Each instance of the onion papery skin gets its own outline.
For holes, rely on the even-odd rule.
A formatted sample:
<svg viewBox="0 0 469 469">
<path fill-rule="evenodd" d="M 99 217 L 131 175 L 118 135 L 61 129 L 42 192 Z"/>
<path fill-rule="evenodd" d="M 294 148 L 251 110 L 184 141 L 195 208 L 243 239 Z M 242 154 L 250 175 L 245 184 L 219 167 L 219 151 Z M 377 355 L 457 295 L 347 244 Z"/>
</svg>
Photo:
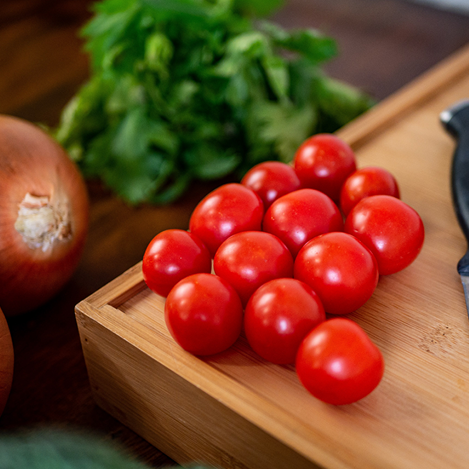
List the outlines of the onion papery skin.
<svg viewBox="0 0 469 469">
<path fill-rule="evenodd" d="M 20 314 L 35 309 L 49 300 L 67 283 L 77 267 L 84 247 L 89 222 L 89 204 L 86 186 L 80 172 L 61 146 L 44 131 L 37 126 L 22 119 L 0 114 L 0 305 L 6 317 Z M 69 235 L 66 239 L 53 241 L 48 249 L 30 247 L 15 227 L 20 207 L 27 193 L 37 197 L 48 197 L 51 207 L 67 207 Z"/>
<path fill-rule="evenodd" d="M 10 392 L 12 383 L 14 366 L 14 351 L 10 332 L 7 321 L 1 309 L 0 310 L 0 416 L 1 416 L 6 405 Z"/>
</svg>

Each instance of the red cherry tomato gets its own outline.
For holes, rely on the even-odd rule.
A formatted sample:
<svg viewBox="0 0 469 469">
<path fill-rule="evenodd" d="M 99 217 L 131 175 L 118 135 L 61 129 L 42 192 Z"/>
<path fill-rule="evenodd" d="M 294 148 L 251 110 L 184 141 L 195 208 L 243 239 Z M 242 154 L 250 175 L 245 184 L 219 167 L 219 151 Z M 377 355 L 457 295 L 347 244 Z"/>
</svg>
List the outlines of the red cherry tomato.
<svg viewBox="0 0 469 469">
<path fill-rule="evenodd" d="M 312 239 L 301 249 L 295 261 L 294 270 L 294 277 L 308 284 L 319 296 L 327 313 L 339 315 L 348 314 L 362 306 L 371 296 L 375 289 L 379 278 L 377 262 L 370 250 L 357 239 L 346 233 L 335 232 L 324 234 Z"/>
<path fill-rule="evenodd" d="M 205 197 L 195 208 L 190 218 L 189 226 L 190 231 L 200 238 L 213 256 L 222 242 L 235 233 L 251 230 L 260 230 L 264 213 L 263 202 L 254 191 L 238 183 L 233 183 L 220 186 Z"/>
<path fill-rule="evenodd" d="M 182 348 L 195 355 L 211 355 L 225 350 L 231 346 L 238 338 L 242 329 L 243 313 L 241 302 L 236 292 L 226 281 L 215 275 L 203 273 L 189 276 L 177 283 L 170 292 L 165 303 L 165 321 L 171 335 Z"/>
<path fill-rule="evenodd" d="M 341 405 L 353 403 L 363 398 L 369 394 L 377 387 L 381 380 L 384 372 L 384 362 L 382 354 L 363 329 L 356 323 L 346 318 L 333 318 L 320 324 L 309 333 L 300 345 L 296 359 L 296 372 L 302 384 L 312 395 L 324 402 L 335 405 Z"/>
<path fill-rule="evenodd" d="M 340 208 L 346 217 L 353 207 L 361 200 L 366 197 L 376 195 L 388 195 L 399 198 L 400 194 L 397 182 L 393 175 L 385 169 L 378 167 L 365 167 L 354 172 L 347 178 L 342 187 L 340 197 Z"/>
<path fill-rule="evenodd" d="M 232 236 L 225 241 L 216 252 L 213 265 L 215 273 L 232 285 L 239 295 L 243 304 L 246 305 L 250 297 L 256 289 L 266 282 L 276 278 L 293 276 L 293 257 L 283 242 L 272 234 L 259 231 L 246 231 Z"/>
<path fill-rule="evenodd" d="M 275 200 L 284 195 L 300 188 L 300 181 L 293 167 L 284 163 L 276 161 L 268 161 L 259 164 L 250 169 L 241 180 L 241 184 L 251 189 L 257 193 L 264 203 L 264 210 L 266 210 Z"/>
<path fill-rule="evenodd" d="M 372 251 L 376 258 L 381 276 L 395 273 L 405 268 L 413 262 L 422 248 L 424 240 L 424 224 L 416 211 L 402 201 L 394 197 L 383 195 L 379 195 L 363 198 L 352 210 L 345 221 L 345 230 L 359 239 Z"/>
<path fill-rule="evenodd" d="M 257 289 L 251 297 L 246 308 L 244 318 L 244 328 L 247 340 L 254 351 L 266 360 L 278 364 L 287 364 L 294 363 L 296 354 L 299 346 L 304 337 L 316 326 L 325 320 L 325 312 L 319 297 L 308 285 L 295 279 L 288 278 L 270 280 Z"/>
<path fill-rule="evenodd" d="M 348 144 L 334 135 L 330 134 L 318 134 L 309 138 L 302 143 L 295 154 L 293 162 L 294 168 L 304 188 L 313 188 L 325 193 L 335 201 L 339 201 L 341 188 L 346 178 L 356 170 L 356 165 L 355 154 Z"/>
<path fill-rule="evenodd" d="M 342 216 L 337 206 L 325 193 L 312 189 L 301 189 L 283 196 L 276 200 L 268 209 L 263 220 L 263 230 L 279 237 L 286 245 L 295 258 L 303 245 L 313 237 L 332 231 L 343 231 L 343 221 Z"/>
<path fill-rule="evenodd" d="M 162 232 L 155 236 L 147 247 L 143 257 L 142 270 L 144 279 L 149 288 L 160 295 L 166 297 L 171 289 L 178 281 L 187 276 L 196 273 L 210 273 L 211 269 L 211 257 L 209 251 L 199 239 L 193 234 L 186 231 L 175 229 L 170 229 Z"/>
</svg>

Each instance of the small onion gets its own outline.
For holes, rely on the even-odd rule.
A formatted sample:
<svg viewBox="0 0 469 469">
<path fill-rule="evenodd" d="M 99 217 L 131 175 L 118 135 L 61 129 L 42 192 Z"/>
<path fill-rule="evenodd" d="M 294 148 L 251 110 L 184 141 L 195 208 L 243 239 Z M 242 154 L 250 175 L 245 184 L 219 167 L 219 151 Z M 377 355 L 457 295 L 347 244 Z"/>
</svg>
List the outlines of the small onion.
<svg viewBox="0 0 469 469">
<path fill-rule="evenodd" d="M 12 383 L 14 364 L 14 351 L 10 331 L 5 316 L 0 308 L 0 415 L 2 415 L 4 409 L 10 393 Z"/>
<path fill-rule="evenodd" d="M 0 115 L 0 306 L 6 316 L 20 314 L 38 307 L 53 297 L 68 281 L 76 268 L 82 253 L 88 226 L 89 207 L 86 187 L 81 174 L 60 145 L 42 129 L 26 121 L 9 116 Z"/>
</svg>

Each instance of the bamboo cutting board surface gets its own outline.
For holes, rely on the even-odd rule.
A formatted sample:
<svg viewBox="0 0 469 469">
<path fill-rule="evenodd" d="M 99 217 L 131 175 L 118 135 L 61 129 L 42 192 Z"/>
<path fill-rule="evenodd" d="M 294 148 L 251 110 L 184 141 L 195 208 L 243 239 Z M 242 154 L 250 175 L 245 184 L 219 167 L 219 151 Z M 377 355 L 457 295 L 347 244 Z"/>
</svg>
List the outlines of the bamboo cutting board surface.
<svg viewBox="0 0 469 469">
<path fill-rule="evenodd" d="M 337 407 L 324 404 L 310 396 L 300 384 L 292 366 L 278 366 L 265 362 L 254 354 L 242 337 L 229 351 L 204 359 L 196 358 L 180 349 L 168 334 L 163 317 L 164 299 L 145 288 L 140 263 L 79 304 L 76 309 L 77 321 L 91 384 L 98 404 L 178 462 L 199 461 L 225 468 L 381 468 L 469 468 L 469 326 L 462 286 L 455 266 L 467 248 L 451 204 L 450 171 L 455 142 L 447 135 L 439 121 L 439 113 L 457 101 L 469 98 L 469 51 L 467 47 L 343 129 L 339 135 L 350 143 L 356 152 L 358 167 L 377 165 L 392 171 L 400 186 L 401 199 L 419 212 L 424 223 L 426 236 L 424 246 L 417 260 L 403 272 L 380 278 L 377 289 L 368 303 L 349 317 L 357 321 L 382 351 L 386 365 L 383 381 L 369 396 L 355 404 Z"/>
</svg>

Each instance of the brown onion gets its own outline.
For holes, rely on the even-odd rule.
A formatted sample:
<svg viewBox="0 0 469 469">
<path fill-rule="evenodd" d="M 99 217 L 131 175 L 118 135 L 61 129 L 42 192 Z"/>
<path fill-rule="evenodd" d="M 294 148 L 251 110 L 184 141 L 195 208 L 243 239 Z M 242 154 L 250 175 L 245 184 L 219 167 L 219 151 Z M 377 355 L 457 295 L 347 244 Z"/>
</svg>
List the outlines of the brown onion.
<svg viewBox="0 0 469 469">
<path fill-rule="evenodd" d="M 0 306 L 7 317 L 34 309 L 49 300 L 65 285 L 77 267 L 83 249 L 88 226 L 89 207 L 86 187 L 79 171 L 59 144 L 39 127 L 21 119 L 0 114 Z"/>
<path fill-rule="evenodd" d="M 0 415 L 2 414 L 10 393 L 12 383 L 14 364 L 14 351 L 9 327 L 1 308 L 0 311 Z"/>
</svg>

